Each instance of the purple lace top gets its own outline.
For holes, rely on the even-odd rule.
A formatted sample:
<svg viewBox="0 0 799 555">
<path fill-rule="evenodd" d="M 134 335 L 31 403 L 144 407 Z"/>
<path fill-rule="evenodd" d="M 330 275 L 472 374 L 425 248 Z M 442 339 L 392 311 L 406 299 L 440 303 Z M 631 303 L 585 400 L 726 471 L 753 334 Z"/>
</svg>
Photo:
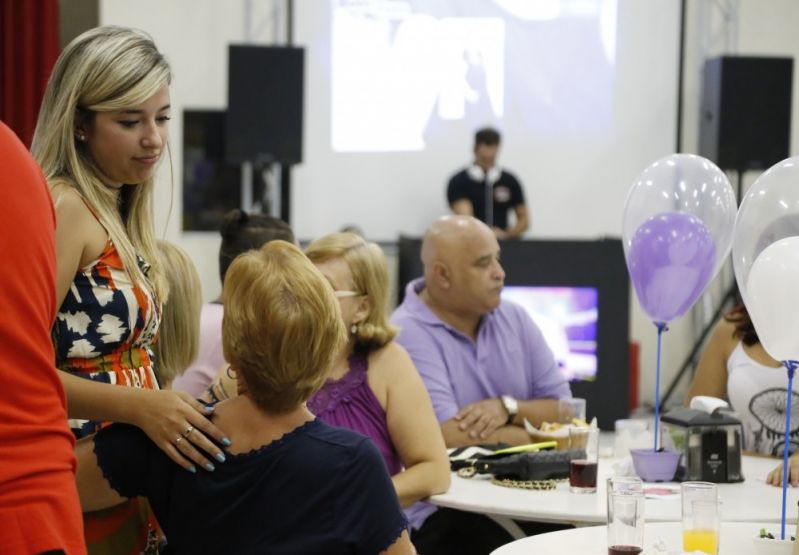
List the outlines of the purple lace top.
<svg viewBox="0 0 799 555">
<path fill-rule="evenodd" d="M 348 359 L 349 372 L 338 380 L 328 379 L 324 385 L 307 403 L 308 409 L 321 420 L 330 425 L 355 431 L 369 437 L 378 448 L 386 464 L 389 473 L 392 477 L 403 469 L 398 455 L 391 441 L 387 426 L 386 414 L 367 382 L 368 360 L 366 353 L 356 351 Z"/>
</svg>

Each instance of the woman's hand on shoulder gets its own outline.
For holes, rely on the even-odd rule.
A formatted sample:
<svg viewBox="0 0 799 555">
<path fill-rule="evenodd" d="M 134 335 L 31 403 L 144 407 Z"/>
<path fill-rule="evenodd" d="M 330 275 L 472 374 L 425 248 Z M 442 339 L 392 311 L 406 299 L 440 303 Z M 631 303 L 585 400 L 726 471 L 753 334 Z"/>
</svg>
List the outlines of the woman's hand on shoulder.
<svg viewBox="0 0 799 555">
<path fill-rule="evenodd" d="M 205 415 L 213 413 L 213 408 L 204 406 L 187 393 L 168 390 L 147 391 L 147 399 L 131 422 L 141 428 L 156 445 L 178 464 L 192 472 L 195 464 L 211 472 L 214 468 L 214 462 L 224 462 L 225 458 L 224 454 L 209 438 L 213 438 L 218 443 L 228 446 L 230 442 L 224 433 L 211 423 Z"/>
</svg>

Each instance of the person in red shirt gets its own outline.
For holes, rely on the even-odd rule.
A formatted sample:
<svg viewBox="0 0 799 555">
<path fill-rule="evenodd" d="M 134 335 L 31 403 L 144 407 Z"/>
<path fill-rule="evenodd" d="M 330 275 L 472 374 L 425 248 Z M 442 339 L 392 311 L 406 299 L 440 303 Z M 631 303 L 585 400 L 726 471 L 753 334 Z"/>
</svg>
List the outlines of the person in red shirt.
<svg viewBox="0 0 799 555">
<path fill-rule="evenodd" d="M 4 555 L 22 555 L 48 553 L 85 554 L 83 527 L 75 480 L 74 436 L 68 428 L 65 392 L 54 365 L 54 350 L 50 335 L 55 310 L 55 261 L 54 242 L 55 216 L 48 188 L 42 173 L 23 145 L 9 128 L 0 122 L 0 254 L 4 263 L 0 275 L 0 425 L 0 552 Z"/>
</svg>

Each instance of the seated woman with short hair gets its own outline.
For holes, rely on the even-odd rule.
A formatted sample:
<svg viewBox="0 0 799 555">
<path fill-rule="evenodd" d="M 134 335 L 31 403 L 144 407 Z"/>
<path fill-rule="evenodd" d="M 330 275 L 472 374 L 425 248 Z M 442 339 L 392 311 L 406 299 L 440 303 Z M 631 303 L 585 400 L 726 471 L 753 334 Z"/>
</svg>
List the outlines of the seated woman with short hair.
<svg viewBox="0 0 799 555">
<path fill-rule="evenodd" d="M 223 346 L 226 359 L 238 376 L 240 395 L 216 405 L 214 423 L 227 432 L 232 444 L 227 450 L 227 461 L 211 473 L 191 473 L 175 464 L 137 428 L 116 423 L 78 446 L 78 486 L 84 510 L 108 507 L 136 495 L 147 496 L 166 535 L 171 553 L 364 553 L 409 554 L 414 552 L 408 536 L 407 523 L 379 452 L 367 438 L 349 431 L 330 427 L 314 417 L 303 404 L 324 383 L 334 356 L 346 339 L 340 309 L 328 282 L 295 245 L 276 240 L 259 250 L 239 256 L 229 269 L 224 288 Z M 179 451 L 193 432 L 191 427 L 173 442 Z"/>
<path fill-rule="evenodd" d="M 428 393 L 409 355 L 394 339 L 397 331 L 387 320 L 390 287 L 385 257 L 379 246 L 353 233 L 333 233 L 313 241 L 305 251 L 333 288 L 340 303 L 342 320 L 350 336 L 336 356 L 324 385 L 308 401 L 307 406 L 318 418 L 331 425 L 356 431 L 372 439 L 380 451 L 402 505 L 413 529 L 418 529 L 435 508 L 422 500 L 447 490 L 450 484 L 450 468 L 445 446 Z M 241 387 L 224 369 L 219 374 L 212 391 L 231 397 Z"/>
</svg>

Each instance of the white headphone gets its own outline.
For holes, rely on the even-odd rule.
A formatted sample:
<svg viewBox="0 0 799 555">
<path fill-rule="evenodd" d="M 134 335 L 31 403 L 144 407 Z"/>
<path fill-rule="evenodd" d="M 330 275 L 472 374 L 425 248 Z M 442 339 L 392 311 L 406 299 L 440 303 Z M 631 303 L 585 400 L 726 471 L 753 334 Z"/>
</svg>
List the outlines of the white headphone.
<svg viewBox="0 0 799 555">
<path fill-rule="evenodd" d="M 493 166 L 486 172 L 483 168 L 476 164 L 474 164 L 467 169 L 467 173 L 472 180 L 479 182 L 486 181 L 488 185 L 492 185 L 498 181 L 502 172 L 501 168 L 497 166 Z"/>
</svg>

